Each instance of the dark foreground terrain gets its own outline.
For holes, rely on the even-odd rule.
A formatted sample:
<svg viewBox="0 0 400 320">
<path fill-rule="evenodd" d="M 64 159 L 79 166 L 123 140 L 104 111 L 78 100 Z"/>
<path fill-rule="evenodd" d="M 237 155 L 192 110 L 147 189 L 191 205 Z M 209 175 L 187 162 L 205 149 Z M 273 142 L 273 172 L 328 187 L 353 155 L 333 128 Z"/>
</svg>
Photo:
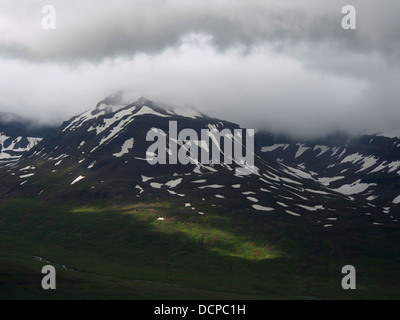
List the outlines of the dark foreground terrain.
<svg viewBox="0 0 400 320">
<path fill-rule="evenodd" d="M 398 271 L 400 264 L 399 231 L 390 227 L 377 225 L 375 231 L 371 231 L 370 225 L 364 224 L 370 233 L 366 233 L 362 224 L 357 228 L 338 227 L 334 229 L 318 227 L 293 217 L 270 213 L 232 211 L 224 212 L 203 202 L 190 204 L 206 214 L 199 215 L 179 201 L 142 199 L 122 206 L 100 201 L 84 207 L 74 204 L 58 206 L 53 203 L 44 203 L 34 199 L 14 199 L 0 202 L 0 299 L 315 299 L 400 299 L 400 277 Z M 57 290 L 46 290 L 41 289 L 41 268 L 47 264 L 53 265 L 57 272 Z M 357 273 L 357 290 L 343 290 L 341 286 L 341 268 L 349 264 L 355 266 Z"/>
</svg>

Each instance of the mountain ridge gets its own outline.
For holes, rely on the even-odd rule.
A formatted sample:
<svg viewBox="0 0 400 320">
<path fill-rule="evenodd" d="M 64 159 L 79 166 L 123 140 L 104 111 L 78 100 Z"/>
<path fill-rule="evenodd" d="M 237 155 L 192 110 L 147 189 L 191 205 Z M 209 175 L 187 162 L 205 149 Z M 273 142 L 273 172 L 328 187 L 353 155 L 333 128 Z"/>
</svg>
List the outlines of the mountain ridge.
<svg viewBox="0 0 400 320">
<path fill-rule="evenodd" d="M 53 130 L 54 127 L 49 125 L 39 125 L 33 120 L 18 115 L 13 113 L 5 112 L 0 112 L 0 166 L 5 166 L 18 161 L 22 157 L 24 153 L 28 151 L 35 146 L 38 142 L 42 140 L 45 135 Z"/>
<path fill-rule="evenodd" d="M 147 196 L 180 199 L 184 201 L 210 201 L 215 205 L 227 208 L 240 207 L 246 210 L 262 212 L 280 212 L 285 215 L 297 217 L 312 217 L 313 223 L 321 223 L 323 227 L 330 228 L 336 225 L 332 221 L 354 217 L 362 217 L 373 223 L 397 224 L 399 205 L 393 202 L 400 193 L 396 180 L 398 174 L 390 165 L 397 165 L 397 160 L 385 162 L 399 157 L 397 146 L 392 144 L 392 151 L 384 151 L 390 141 L 383 137 L 367 137 L 351 138 L 340 136 L 330 138 L 329 146 L 310 142 L 300 142 L 289 144 L 287 140 L 260 132 L 255 134 L 255 173 L 245 178 L 234 174 L 235 164 L 215 164 L 203 165 L 199 160 L 196 164 L 180 165 L 150 165 L 147 161 L 147 151 L 150 144 L 146 139 L 146 135 L 153 127 L 168 132 L 169 121 L 177 121 L 179 129 L 191 128 L 198 132 L 208 128 L 238 130 L 240 125 L 211 117 L 193 111 L 177 112 L 172 108 L 164 108 L 148 99 L 142 98 L 125 106 L 114 105 L 115 99 L 102 100 L 95 107 L 66 121 L 22 157 L 9 173 L 13 175 L 13 179 L 7 178 L 8 187 L 3 187 L 2 193 L 8 197 L 27 193 L 50 199 L 63 199 L 67 201 L 74 199 L 115 199 L 119 201 Z M 379 172 L 375 175 L 364 174 L 362 162 L 373 169 L 386 164 L 386 181 L 379 181 Z M 387 152 L 380 163 L 371 166 L 368 160 L 374 161 L 373 147 L 379 152 Z M 368 153 L 365 157 L 357 158 L 355 149 L 361 154 Z M 323 223 L 320 217 L 325 217 L 330 223 Z M 372 139 L 368 145 L 366 139 Z M 350 174 L 344 175 L 344 169 Z"/>
</svg>

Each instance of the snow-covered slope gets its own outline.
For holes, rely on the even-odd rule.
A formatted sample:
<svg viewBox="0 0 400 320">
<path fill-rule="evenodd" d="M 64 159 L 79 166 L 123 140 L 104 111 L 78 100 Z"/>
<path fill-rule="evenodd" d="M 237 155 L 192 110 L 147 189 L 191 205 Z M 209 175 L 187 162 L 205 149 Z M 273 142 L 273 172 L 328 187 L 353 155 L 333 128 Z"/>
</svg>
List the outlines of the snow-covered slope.
<svg viewBox="0 0 400 320">
<path fill-rule="evenodd" d="M 36 127 L 31 121 L 10 113 L 4 113 L 0 112 L 0 166 L 10 165 L 19 160 L 22 155 L 33 147 L 39 142 L 40 142 L 45 134 L 50 129 L 47 127 Z"/>
<path fill-rule="evenodd" d="M 304 141 L 300 142 L 281 137 L 277 137 L 271 134 L 259 134 L 257 143 L 259 150 L 264 158 L 277 159 L 282 163 L 298 168 L 309 174 L 309 178 L 320 183 L 330 190 L 341 193 L 349 199 L 363 202 L 366 210 L 374 208 L 397 223 L 400 208 L 394 199 L 400 194 L 400 139 L 385 137 L 381 135 L 364 135 L 355 137 L 333 136 L 317 141 Z"/>
<path fill-rule="evenodd" d="M 209 117 L 193 110 L 185 110 L 164 106 L 143 98 L 126 106 L 115 103 L 115 99 L 105 99 L 94 108 L 66 122 L 25 154 L 7 173 L 3 178 L 6 182 L 0 190 L 4 196 L 27 195 L 64 201 L 108 199 L 115 201 L 134 201 L 141 198 L 162 198 L 191 204 L 190 209 L 192 214 L 208 214 L 193 203 L 211 205 L 226 210 L 243 210 L 260 214 L 277 214 L 286 219 L 306 219 L 324 229 L 344 227 L 350 223 L 366 223 L 373 227 L 377 224 L 397 225 L 399 217 L 400 195 L 399 185 L 400 159 L 397 149 L 400 145 L 400 141 L 379 137 L 363 137 L 351 140 L 340 136 L 315 142 L 293 141 L 256 133 L 253 175 L 241 175 L 237 173 L 238 163 L 200 163 L 200 154 L 189 164 L 160 164 L 152 165 L 146 160 L 156 155 L 147 153 L 152 142 L 146 140 L 147 133 L 152 130 L 163 130 L 168 139 L 169 121 L 177 121 L 178 131 L 189 127 L 200 135 L 201 129 L 240 129 L 239 125 Z M 206 147 L 200 140 L 191 141 L 201 149 Z M 167 138 L 166 152 L 171 153 L 172 147 Z M 225 151 L 221 148 L 218 152 L 222 160 Z M 180 147 L 186 142 L 178 141 Z"/>
</svg>

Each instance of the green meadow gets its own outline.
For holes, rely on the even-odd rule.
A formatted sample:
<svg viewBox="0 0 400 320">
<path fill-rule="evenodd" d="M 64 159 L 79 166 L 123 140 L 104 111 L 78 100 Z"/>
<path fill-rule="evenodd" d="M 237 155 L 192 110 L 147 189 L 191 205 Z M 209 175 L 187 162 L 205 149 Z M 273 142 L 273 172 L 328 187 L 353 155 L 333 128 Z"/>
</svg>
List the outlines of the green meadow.
<svg viewBox="0 0 400 320">
<path fill-rule="evenodd" d="M 391 229 L 367 233 L 361 228 L 334 230 L 327 230 L 298 217 L 284 216 L 277 213 L 257 213 L 249 211 L 227 211 L 202 203 L 191 203 L 197 209 L 185 208 L 184 202 L 144 199 L 122 205 L 100 202 L 88 205 L 47 203 L 34 199 L 13 199 L 0 202 L 0 299 L 252 299 L 400 299 L 400 277 L 398 271 L 400 265 L 399 232 Z M 355 265 L 357 272 L 357 290 L 343 290 L 341 286 L 341 269 L 346 264 Z M 43 290 L 41 286 L 41 268 L 47 264 L 53 265 L 57 272 L 57 290 Z"/>
</svg>

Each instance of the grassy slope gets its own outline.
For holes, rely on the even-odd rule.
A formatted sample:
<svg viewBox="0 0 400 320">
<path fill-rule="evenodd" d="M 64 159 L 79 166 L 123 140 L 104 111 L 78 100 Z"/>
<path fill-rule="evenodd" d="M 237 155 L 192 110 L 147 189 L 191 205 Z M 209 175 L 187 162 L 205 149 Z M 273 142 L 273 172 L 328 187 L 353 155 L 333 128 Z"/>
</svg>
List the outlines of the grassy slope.
<svg viewBox="0 0 400 320">
<path fill-rule="evenodd" d="M 349 298 L 387 299 L 400 298 L 400 278 L 397 272 L 399 265 L 399 234 L 391 230 L 384 231 L 388 236 L 366 235 L 360 230 L 344 230 L 339 233 L 309 224 L 295 217 L 281 217 L 275 214 L 240 212 L 223 212 L 204 203 L 193 204 L 197 210 L 185 209 L 182 202 L 158 202 L 144 201 L 125 206 L 57 206 L 42 203 L 36 200 L 16 199 L 0 203 L 0 299 L 23 298 L 80 299 L 254 299 Z M 52 263 L 57 269 L 57 291 L 46 291 L 41 289 L 41 266 Z M 357 270 L 357 290 L 347 292 L 341 288 L 341 267 L 347 264 L 353 264 Z M 49 262 L 38 261 L 34 256 L 41 257 Z M 206 215 L 198 215 L 196 211 L 203 211 Z"/>
</svg>

